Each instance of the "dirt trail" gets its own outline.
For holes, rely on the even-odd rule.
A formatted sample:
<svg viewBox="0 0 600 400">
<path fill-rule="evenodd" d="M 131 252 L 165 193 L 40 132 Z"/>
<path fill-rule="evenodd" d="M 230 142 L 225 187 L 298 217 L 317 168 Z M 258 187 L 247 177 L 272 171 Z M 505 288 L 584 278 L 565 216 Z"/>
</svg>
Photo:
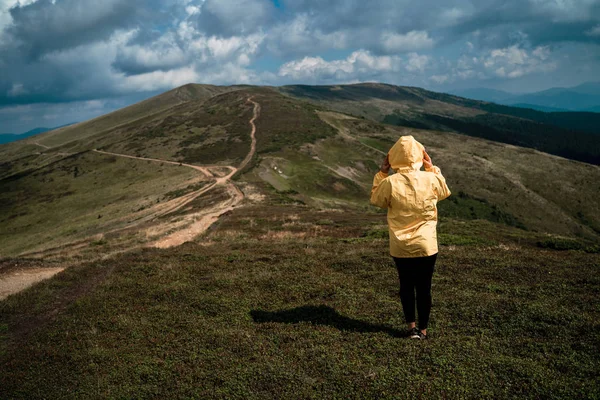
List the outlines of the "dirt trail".
<svg viewBox="0 0 600 400">
<path fill-rule="evenodd" d="M 133 156 L 103 151 L 95 149 L 93 151 L 101 154 L 184 166 L 201 172 L 207 177 L 215 180 L 206 187 L 176 199 L 161 208 L 159 212 L 136 221 L 136 225 L 149 218 L 153 219 L 177 210 L 181 208 L 199 196 L 219 185 L 226 185 L 231 198 L 218 204 L 209 210 L 205 210 L 201 213 L 191 215 L 195 220 L 188 226 L 152 244 L 153 247 L 166 248 L 179 245 L 191 240 L 208 229 L 220 216 L 234 209 L 245 197 L 241 190 L 234 184 L 230 180 L 233 175 L 247 166 L 254 155 L 256 150 L 256 127 L 255 122 L 260 113 L 260 105 L 251 98 L 246 100 L 254 105 L 253 116 L 249 122 L 251 126 L 251 146 L 250 151 L 238 167 L 217 165 L 199 166 L 171 161 Z M 0 275 L 0 301 L 11 294 L 16 293 L 42 280 L 47 279 L 66 269 L 62 268 L 33 268 L 21 269 Z M 229 175 L 221 176 L 215 175 L 208 168 L 230 169 Z M 49 148 L 36 142 L 40 147 Z"/>
<path fill-rule="evenodd" d="M 41 144 L 37 142 L 32 142 L 32 144 L 42 147 L 45 149 L 51 149 L 51 147 L 44 145 Z"/>
<path fill-rule="evenodd" d="M 210 187 L 226 184 L 229 193 L 232 197 L 228 200 L 221 203 L 216 206 L 208 212 L 200 213 L 199 218 L 184 229 L 173 233 L 168 236 L 161 239 L 153 244 L 154 247 L 162 248 L 166 248 L 180 245 L 191 240 L 204 232 L 222 215 L 232 210 L 244 199 L 244 195 L 237 186 L 230 182 L 230 178 L 236 173 L 246 167 L 254 155 L 256 150 L 256 127 L 255 122 L 260 113 L 260 105 L 249 97 L 247 101 L 254 104 L 253 116 L 249 123 L 251 126 L 251 147 L 248 154 L 237 168 L 231 167 L 231 172 L 227 175 L 216 179 L 216 183 Z"/>
<path fill-rule="evenodd" d="M 115 153 L 94 149 L 93 151 L 101 154 L 110 155 L 127 158 L 134 159 L 157 162 L 174 165 L 179 165 L 187 167 L 192 168 L 201 172 L 208 177 L 212 177 L 214 176 L 206 167 L 189 164 L 173 161 L 141 157 L 139 157 L 128 155 Z"/>
<path fill-rule="evenodd" d="M 204 165 L 200 166 L 172 161 L 120 154 L 94 149 L 96 153 L 133 159 L 179 165 L 197 170 L 213 181 L 208 185 L 196 191 L 163 203 L 155 205 L 152 209 L 152 213 L 141 216 L 137 218 L 133 215 L 128 216 L 129 221 L 133 216 L 133 221 L 126 226 L 103 233 L 106 234 L 129 229 L 142 223 L 150 221 L 181 209 L 198 197 L 218 186 L 226 185 L 231 198 L 203 212 L 186 215 L 183 221 L 166 226 L 159 226 L 157 232 L 167 232 L 174 229 L 178 230 L 168 236 L 151 244 L 153 246 L 164 248 L 178 245 L 190 240 L 202 233 L 223 214 L 231 210 L 244 199 L 244 194 L 230 180 L 233 175 L 248 165 L 256 150 L 256 129 L 255 122 L 260 114 L 260 105 L 251 98 L 246 100 L 254 105 L 253 116 L 250 121 L 252 141 L 250 151 L 238 167 L 221 165 Z M 20 256 L 33 256 L 38 258 L 67 252 L 71 249 L 85 247 L 89 242 L 89 238 L 67 245 L 62 245 L 53 249 L 48 249 L 24 254 Z M 151 228 L 145 233 L 149 236 L 154 236 Z"/>
<path fill-rule="evenodd" d="M 61 266 L 60 268 L 28 268 L 15 270 L 1 276 L 0 277 L 0 300 L 2 300 L 10 295 L 25 289 L 42 280 L 47 279 L 64 270 Z"/>
</svg>

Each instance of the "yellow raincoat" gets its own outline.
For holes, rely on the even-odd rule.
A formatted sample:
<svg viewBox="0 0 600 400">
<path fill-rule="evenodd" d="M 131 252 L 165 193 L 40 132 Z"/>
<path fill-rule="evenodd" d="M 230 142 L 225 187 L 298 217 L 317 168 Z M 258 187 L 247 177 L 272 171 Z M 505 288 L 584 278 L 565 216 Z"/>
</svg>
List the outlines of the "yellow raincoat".
<svg viewBox="0 0 600 400">
<path fill-rule="evenodd" d="M 388 154 L 391 167 L 396 173 L 390 176 L 380 171 L 375 175 L 370 200 L 371 204 L 388 210 L 387 217 L 389 229 L 390 247 L 390 253 L 393 257 L 404 258 L 429 256 L 438 252 L 436 225 L 437 225 L 437 202 L 448 197 L 451 193 L 439 168 L 435 166 L 425 171 L 419 171 L 423 164 L 423 145 L 415 140 L 413 136 L 402 136 L 391 149 Z"/>
</svg>

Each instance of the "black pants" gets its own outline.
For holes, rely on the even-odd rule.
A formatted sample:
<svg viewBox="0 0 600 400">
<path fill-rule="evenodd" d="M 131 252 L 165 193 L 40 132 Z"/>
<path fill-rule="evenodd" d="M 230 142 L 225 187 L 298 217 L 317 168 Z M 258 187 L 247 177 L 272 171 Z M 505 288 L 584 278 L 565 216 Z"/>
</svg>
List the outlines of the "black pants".
<svg viewBox="0 0 600 400">
<path fill-rule="evenodd" d="M 431 256 L 412 258 L 393 258 L 397 268 L 400 282 L 400 296 L 406 322 L 409 323 L 416 321 L 415 314 L 415 291 L 416 293 L 416 305 L 419 318 L 419 330 L 427 329 L 432 302 L 431 293 L 431 288 L 432 280 L 437 254 Z"/>
</svg>

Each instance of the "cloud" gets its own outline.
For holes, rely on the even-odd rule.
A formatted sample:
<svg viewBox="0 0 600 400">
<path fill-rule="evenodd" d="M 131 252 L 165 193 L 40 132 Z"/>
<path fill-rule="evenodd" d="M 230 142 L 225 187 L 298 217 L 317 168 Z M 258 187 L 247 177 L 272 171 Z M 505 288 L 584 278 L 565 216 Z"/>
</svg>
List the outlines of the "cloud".
<svg viewBox="0 0 600 400">
<path fill-rule="evenodd" d="M 430 57 L 426 55 L 420 55 L 416 53 L 410 53 L 408 56 L 408 61 L 406 66 L 406 70 L 410 72 L 419 72 L 421 73 L 425 71 L 429 65 L 431 61 Z"/>
<path fill-rule="evenodd" d="M 276 25 L 270 32 L 267 39 L 269 51 L 279 55 L 291 55 L 308 54 L 316 52 L 320 52 L 329 49 L 342 49 L 348 47 L 352 41 L 347 31 L 324 32 L 319 28 L 314 26 L 310 16 L 306 14 L 300 14 L 290 21 Z"/>
<path fill-rule="evenodd" d="M 275 9 L 273 3 L 268 0 L 207 0 L 195 9 L 192 8 L 193 15 L 197 15 L 196 24 L 195 28 L 210 35 L 229 35 L 250 34 L 258 31 L 264 26 L 271 22 Z"/>
<path fill-rule="evenodd" d="M 600 24 L 596 25 L 590 29 L 585 32 L 586 35 L 592 37 L 600 37 Z"/>
<path fill-rule="evenodd" d="M 556 68 L 556 63 L 547 60 L 550 54 L 548 47 L 538 47 L 529 52 L 526 50 L 515 45 L 507 48 L 492 50 L 488 56 L 483 61 L 483 65 L 488 71 L 492 71 L 497 76 L 503 78 L 516 78 L 536 72 L 546 72 L 551 71 Z"/>
<path fill-rule="evenodd" d="M 11 89 L 7 92 L 8 97 L 16 97 L 22 95 L 29 93 L 28 92 L 21 83 L 14 83 Z"/>
<path fill-rule="evenodd" d="M 456 85 L 471 86 L 512 84 L 527 87 L 577 84 L 585 80 L 596 80 L 600 64 L 600 0 L 424 0 L 417 3 L 406 0 L 342 0 L 331 2 L 316 0 L 278 0 L 279 7 L 269 0 L 0 0 L 0 108 L 39 104 L 34 115 L 41 115 L 42 103 L 59 113 L 58 104 L 72 104 L 90 101 L 113 102 L 121 98 L 141 98 L 189 81 L 220 84 L 246 83 L 279 84 L 301 81 L 314 84 L 380 80 L 391 83 L 436 88 Z M 75 108 L 84 115 L 84 107 Z"/>
<path fill-rule="evenodd" d="M 594 12 L 598 10 L 598 0 L 529 0 L 530 5 L 531 4 L 534 15 L 546 16 L 552 18 L 552 22 L 560 22 L 587 21 L 594 18 Z"/>
<path fill-rule="evenodd" d="M 178 45 L 175 35 L 171 33 L 168 33 L 160 37 L 156 41 L 143 45 L 128 45 L 119 48 L 112 66 L 128 75 L 133 75 L 146 73 L 159 70 L 164 71 L 178 68 L 186 64 L 189 60 L 183 49 Z"/>
<path fill-rule="evenodd" d="M 180 86 L 188 83 L 200 81 L 200 77 L 193 67 L 184 67 L 182 68 L 165 71 L 155 71 L 137 75 L 124 77 L 119 83 L 117 87 L 123 92 L 128 92 L 153 91 Z"/>
<path fill-rule="evenodd" d="M 12 21 L 5 30 L 5 34 L 11 38 L 13 46 L 18 46 L 20 54 L 27 58 L 34 60 L 50 52 L 73 47 L 109 38 L 116 29 L 126 28 L 134 23 L 133 16 L 137 13 L 139 0 L 39 0 L 26 5 L 17 5 L 9 10 Z"/>
<path fill-rule="evenodd" d="M 400 68 L 401 58 L 394 56 L 374 56 L 368 51 L 360 50 L 354 52 L 345 59 L 340 60 L 326 61 L 320 57 L 306 57 L 298 61 L 292 61 L 282 65 L 279 71 L 279 76 L 296 80 L 323 81 L 330 81 L 334 80 L 343 81 L 355 81 L 358 79 L 368 79 L 382 73 L 397 72 Z"/>
<path fill-rule="evenodd" d="M 402 34 L 386 32 L 381 35 L 381 41 L 383 49 L 388 53 L 398 53 L 417 50 L 427 49 L 432 47 L 434 43 L 426 31 L 412 31 L 405 34 Z"/>
<path fill-rule="evenodd" d="M 451 78 L 447 75 L 432 75 L 429 79 L 438 84 L 443 84 L 449 81 L 450 79 Z"/>
</svg>

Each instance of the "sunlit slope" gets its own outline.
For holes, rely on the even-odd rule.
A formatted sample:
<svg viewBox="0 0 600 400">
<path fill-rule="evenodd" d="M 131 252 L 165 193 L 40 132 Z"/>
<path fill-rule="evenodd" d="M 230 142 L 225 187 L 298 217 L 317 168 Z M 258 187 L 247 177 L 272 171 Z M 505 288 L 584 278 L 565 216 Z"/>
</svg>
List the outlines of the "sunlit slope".
<svg viewBox="0 0 600 400">
<path fill-rule="evenodd" d="M 175 106 L 192 102 L 201 102 L 221 93 L 237 90 L 237 86 L 228 87 L 207 85 L 188 84 L 136 104 L 103 116 L 84 122 L 41 134 L 34 137 L 0 146 L 0 178 L 8 176 L 22 171 L 34 169 L 55 161 L 67 155 L 95 148 L 99 145 L 104 145 L 123 140 L 120 133 L 132 127 L 135 134 L 136 129 L 149 126 L 157 119 L 160 121 L 170 115 L 169 110 Z"/>
<path fill-rule="evenodd" d="M 173 165 L 146 162 L 90 152 L 86 152 L 57 161 L 36 171 L 0 180 L 0 258 L 59 246 L 63 244 L 92 238 L 100 242 L 103 235 L 115 229 L 121 229 L 141 221 L 148 216 L 159 215 L 177 194 L 177 190 L 184 191 L 190 185 L 208 185 L 207 178 L 192 169 Z"/>
<path fill-rule="evenodd" d="M 76 139 L 80 140 L 84 138 L 119 126 L 148 116 L 170 108 L 176 105 L 195 100 L 203 100 L 225 91 L 232 90 L 232 87 L 221 87 L 209 85 L 195 85 L 191 84 L 177 88 L 165 93 L 109 114 L 78 124 L 56 130 L 37 136 L 31 140 L 47 146 L 54 147 L 67 143 L 72 140 Z"/>
</svg>

